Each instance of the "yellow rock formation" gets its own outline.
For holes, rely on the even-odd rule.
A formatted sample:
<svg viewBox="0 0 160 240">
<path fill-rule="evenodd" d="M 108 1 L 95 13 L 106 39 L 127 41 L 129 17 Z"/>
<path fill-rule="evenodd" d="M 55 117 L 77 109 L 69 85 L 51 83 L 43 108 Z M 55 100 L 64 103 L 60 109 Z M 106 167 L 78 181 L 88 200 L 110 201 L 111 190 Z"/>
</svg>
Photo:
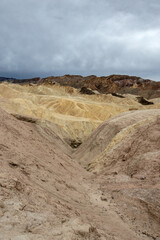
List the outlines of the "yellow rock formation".
<svg viewBox="0 0 160 240">
<path fill-rule="evenodd" d="M 1 96 L 0 106 L 6 110 L 11 113 L 16 113 L 47 120 L 59 125 L 61 127 L 68 133 L 71 139 L 81 140 L 82 141 L 91 134 L 91 133 L 99 124 L 108 119 L 120 113 L 125 112 L 129 110 L 148 109 L 153 108 L 160 108 L 160 101 L 156 99 L 154 105 L 143 106 L 137 102 L 135 96 L 128 95 L 124 98 L 115 97 L 110 94 L 106 95 L 83 95 L 79 93 L 79 90 L 68 87 L 62 87 L 57 84 L 53 85 L 22 85 L 6 83 L 2 83 L 0 86 L 0 98 Z"/>
</svg>

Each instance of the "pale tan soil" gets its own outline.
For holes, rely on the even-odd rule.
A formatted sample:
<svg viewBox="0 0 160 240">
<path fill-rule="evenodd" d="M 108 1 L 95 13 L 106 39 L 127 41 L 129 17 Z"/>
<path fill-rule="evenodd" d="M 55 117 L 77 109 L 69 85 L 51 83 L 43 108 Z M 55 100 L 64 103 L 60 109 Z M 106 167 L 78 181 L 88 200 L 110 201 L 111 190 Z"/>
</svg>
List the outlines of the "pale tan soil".
<svg viewBox="0 0 160 240">
<path fill-rule="evenodd" d="M 130 112 L 122 114 L 105 122 L 96 129 L 86 142 L 84 142 L 74 154 L 73 158 L 78 160 L 82 166 L 95 173 L 97 173 L 93 178 L 94 181 L 99 183 L 99 188 L 103 193 L 102 198 L 105 202 L 109 201 L 111 194 L 112 196 L 112 204 L 111 209 L 117 212 L 122 219 L 129 224 L 129 226 L 137 232 L 141 232 L 142 234 L 151 238 L 152 239 L 157 239 L 160 235 L 160 110 L 144 110 L 142 111 Z"/>
<path fill-rule="evenodd" d="M 110 209 L 110 204 L 104 204 L 100 197 L 100 193 L 96 185 L 88 179 L 93 175 L 88 173 L 69 157 L 65 154 L 66 148 L 61 142 L 61 149 L 56 144 L 58 137 L 55 137 L 55 133 L 49 132 L 45 129 L 45 138 L 40 129 L 41 127 L 33 123 L 20 121 L 0 109 L 0 160 L 1 164 L 0 173 L 0 239 L 10 240 L 27 239 L 57 239 L 55 240 L 64 239 L 68 240 L 81 239 L 117 239 L 127 239 L 147 239 L 140 234 L 134 232 L 119 216 L 116 212 Z"/>
</svg>

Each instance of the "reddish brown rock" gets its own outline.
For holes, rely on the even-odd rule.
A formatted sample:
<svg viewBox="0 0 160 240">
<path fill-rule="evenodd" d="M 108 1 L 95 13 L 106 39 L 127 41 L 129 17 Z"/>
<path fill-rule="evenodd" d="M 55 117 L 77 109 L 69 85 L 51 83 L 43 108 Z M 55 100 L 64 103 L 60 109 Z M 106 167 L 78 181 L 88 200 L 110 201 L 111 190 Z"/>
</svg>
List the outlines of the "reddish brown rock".
<svg viewBox="0 0 160 240">
<path fill-rule="evenodd" d="M 148 99 L 160 97 L 160 82 L 156 82 L 148 79 L 143 79 L 140 77 L 124 75 L 114 75 L 98 77 L 94 75 L 92 75 L 84 77 L 80 75 L 71 75 L 67 74 L 63 76 L 52 76 L 41 79 L 42 78 L 22 79 L 18 79 L 0 78 L 0 81 L 6 81 L 16 83 L 25 84 L 29 83 L 40 84 L 52 84 L 58 83 L 61 85 L 66 86 L 70 86 L 76 88 L 81 88 L 83 87 L 90 88 L 104 94 L 113 93 L 120 93 L 122 94 L 127 93 L 141 96 Z"/>
<path fill-rule="evenodd" d="M 98 92 L 106 94 L 109 93 L 122 93 L 120 94 L 128 93 L 141 96 L 148 99 L 153 98 L 160 97 L 160 82 L 156 82 L 148 79 L 143 79 L 139 77 L 134 76 L 122 75 L 114 75 L 99 77 L 92 75 L 85 77 L 80 76 L 82 75 L 63 75 L 65 76 L 54 77 L 50 77 L 43 79 L 39 81 L 39 84 L 50 84 L 54 82 L 57 82 L 62 85 L 66 85 L 71 86 L 77 88 L 81 88 L 83 87 L 90 88 L 93 90 L 98 90 Z"/>
</svg>

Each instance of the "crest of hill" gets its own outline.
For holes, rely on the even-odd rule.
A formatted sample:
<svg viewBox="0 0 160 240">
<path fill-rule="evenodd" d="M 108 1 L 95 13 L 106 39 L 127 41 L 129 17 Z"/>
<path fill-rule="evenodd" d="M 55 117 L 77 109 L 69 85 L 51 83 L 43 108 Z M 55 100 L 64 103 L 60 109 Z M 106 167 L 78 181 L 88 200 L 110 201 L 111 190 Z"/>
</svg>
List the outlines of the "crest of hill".
<svg viewBox="0 0 160 240">
<path fill-rule="evenodd" d="M 104 122 L 90 135 L 76 151 L 73 156 L 83 167 L 88 168 L 88 166 L 90 167 L 95 161 L 95 167 L 97 163 L 97 170 L 99 165 L 98 160 L 99 162 L 99 156 L 107 149 L 111 146 L 111 142 L 113 146 L 111 149 L 114 148 L 114 143 L 117 144 L 117 142 L 113 140 L 116 139 L 118 135 L 124 132 L 125 134 L 125 129 L 129 129 L 135 126 L 148 119 L 153 118 L 160 115 L 160 110 L 158 109 L 153 109 L 151 110 L 146 110 L 132 111 L 123 113 Z"/>
<path fill-rule="evenodd" d="M 141 77 L 125 75 L 114 75 L 98 77 L 94 75 L 83 77 L 80 75 L 65 75 L 63 76 L 56 77 L 52 76 L 47 78 L 45 78 L 39 81 L 40 84 L 52 84 L 56 82 L 60 83 L 62 85 L 68 85 L 77 88 L 87 87 L 88 88 L 99 91 L 101 93 L 105 93 L 105 94 L 118 92 L 119 93 L 128 93 L 142 96 L 148 99 L 153 98 L 160 97 L 160 82 L 156 82 L 148 79 L 142 79 Z"/>
<path fill-rule="evenodd" d="M 65 86 L 70 86 L 75 88 L 79 88 L 86 87 L 106 94 L 111 93 L 128 93 L 136 95 L 139 95 L 148 99 L 160 97 L 160 82 L 156 82 L 148 79 L 142 79 L 141 77 L 125 75 L 118 75 L 114 74 L 109 76 L 105 76 L 99 77 L 92 75 L 84 77 L 80 75 L 71 75 L 67 74 L 63 76 L 52 76 L 40 79 L 39 77 L 30 79 L 17 79 L 0 77 L 0 81 L 6 81 L 14 83 L 25 84 L 48 84 L 52 85 L 56 83 L 58 83 Z"/>
</svg>

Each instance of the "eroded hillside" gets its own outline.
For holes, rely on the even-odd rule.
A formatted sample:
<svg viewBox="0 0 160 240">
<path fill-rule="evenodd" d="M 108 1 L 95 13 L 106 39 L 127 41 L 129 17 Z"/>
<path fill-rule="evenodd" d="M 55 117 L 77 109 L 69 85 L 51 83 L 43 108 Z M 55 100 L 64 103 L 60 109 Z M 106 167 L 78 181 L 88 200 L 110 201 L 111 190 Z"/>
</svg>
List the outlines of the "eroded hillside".
<svg viewBox="0 0 160 240">
<path fill-rule="evenodd" d="M 159 240 L 160 236 L 160 201 L 160 98 L 152 99 L 152 102 L 127 94 L 123 95 L 115 94 L 95 94 L 91 95 L 81 94 L 79 90 L 68 86 L 50 85 L 22 85 L 4 83 L 0 85 L 0 185 L 0 240 L 91 240 Z M 82 141 L 81 146 L 76 150 L 71 149 L 71 140 Z"/>
<path fill-rule="evenodd" d="M 112 204 L 111 209 L 114 209 L 125 222 L 128 222 L 129 226 L 137 232 L 140 232 L 151 239 L 159 239 L 160 233 L 160 149 L 160 109 L 155 110 L 143 110 L 124 113 L 101 124 L 79 148 L 73 155 L 73 159 L 75 159 L 86 169 L 94 173 L 94 177 L 91 178 L 98 184 L 102 192 L 102 200 L 107 203 L 112 195 Z"/>
<path fill-rule="evenodd" d="M 122 220 L 116 212 L 109 208 L 112 204 L 110 195 L 110 201 L 104 204 L 100 197 L 101 193 L 90 179 L 92 175 L 87 172 L 66 153 L 66 147 L 51 129 L 44 128 L 37 123 L 22 121 L 10 115 L 4 111 L 0 110 L 0 160 L 1 164 L 0 173 L 0 239 L 11 240 L 40 240 L 44 239 L 49 240 L 53 239 L 58 240 L 89 240 L 116 240 L 130 240 L 135 239 L 139 240 L 146 239 L 142 234 L 136 232 L 129 227 L 127 223 Z M 59 142 L 57 145 L 57 138 Z"/>
<path fill-rule="evenodd" d="M 78 89 L 75 89 L 68 86 L 50 85 L 20 85 L 16 84 L 2 83 L 0 86 L 0 98 L 1 96 L 0 106 L 6 110 L 11 113 L 16 113 L 50 121 L 58 125 L 64 129 L 72 141 L 74 139 L 81 142 L 85 140 L 93 131 L 100 124 L 104 121 L 120 113 L 136 109 L 141 109 L 160 108 L 160 100 L 151 100 L 156 103 L 153 105 L 145 106 L 139 103 L 138 102 L 135 96 L 127 95 L 123 98 L 116 97 L 116 96 L 101 94 L 90 95 L 80 94 Z"/>
</svg>

